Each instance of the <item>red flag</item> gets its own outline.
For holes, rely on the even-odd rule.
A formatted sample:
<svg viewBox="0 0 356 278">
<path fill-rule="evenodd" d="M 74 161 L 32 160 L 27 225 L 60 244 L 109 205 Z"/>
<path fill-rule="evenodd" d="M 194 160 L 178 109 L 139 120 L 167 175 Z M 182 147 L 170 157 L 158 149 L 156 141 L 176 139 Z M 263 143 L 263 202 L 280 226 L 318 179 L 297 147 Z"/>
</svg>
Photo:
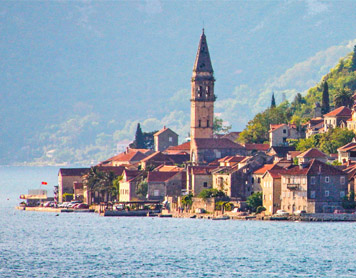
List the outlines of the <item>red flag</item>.
<svg viewBox="0 0 356 278">
<path fill-rule="evenodd" d="M 47 185 L 47 182 L 43 181 L 42 180 L 42 185 Z"/>
</svg>

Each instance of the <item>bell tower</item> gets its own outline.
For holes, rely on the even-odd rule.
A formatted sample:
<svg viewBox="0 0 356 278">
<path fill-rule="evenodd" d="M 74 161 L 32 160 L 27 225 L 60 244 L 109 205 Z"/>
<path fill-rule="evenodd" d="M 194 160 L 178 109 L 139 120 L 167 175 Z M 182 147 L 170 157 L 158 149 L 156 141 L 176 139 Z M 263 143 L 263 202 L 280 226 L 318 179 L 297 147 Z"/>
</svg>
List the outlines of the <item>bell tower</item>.
<svg viewBox="0 0 356 278">
<path fill-rule="evenodd" d="M 213 138 L 214 103 L 216 99 L 214 92 L 214 84 L 215 80 L 213 74 L 213 70 L 210 58 L 206 37 L 203 29 L 199 44 L 192 75 L 191 84 L 191 140 L 198 138 Z"/>
</svg>

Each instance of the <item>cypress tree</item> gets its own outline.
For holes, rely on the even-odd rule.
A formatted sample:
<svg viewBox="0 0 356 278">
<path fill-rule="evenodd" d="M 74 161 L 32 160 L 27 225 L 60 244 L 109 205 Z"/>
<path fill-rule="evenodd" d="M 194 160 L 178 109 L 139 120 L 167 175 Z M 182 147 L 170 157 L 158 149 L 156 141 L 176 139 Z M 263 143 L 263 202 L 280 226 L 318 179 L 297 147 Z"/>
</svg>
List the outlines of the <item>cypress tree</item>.
<svg viewBox="0 0 356 278">
<path fill-rule="evenodd" d="M 272 95 L 271 106 L 271 108 L 275 108 L 276 106 L 275 97 L 274 96 L 274 92 Z"/>
<path fill-rule="evenodd" d="M 353 52 L 351 66 L 351 70 L 355 71 L 356 69 L 356 45 L 354 46 L 354 50 Z"/>
<path fill-rule="evenodd" d="M 330 110 L 329 98 L 328 85 L 327 81 L 326 80 L 323 84 L 323 88 L 322 101 L 322 114 L 325 114 L 329 112 Z"/>
<path fill-rule="evenodd" d="M 140 125 L 140 123 L 138 123 L 136 132 L 135 137 L 135 148 L 140 149 L 146 148 L 145 147 L 144 142 L 144 138 Z"/>
</svg>

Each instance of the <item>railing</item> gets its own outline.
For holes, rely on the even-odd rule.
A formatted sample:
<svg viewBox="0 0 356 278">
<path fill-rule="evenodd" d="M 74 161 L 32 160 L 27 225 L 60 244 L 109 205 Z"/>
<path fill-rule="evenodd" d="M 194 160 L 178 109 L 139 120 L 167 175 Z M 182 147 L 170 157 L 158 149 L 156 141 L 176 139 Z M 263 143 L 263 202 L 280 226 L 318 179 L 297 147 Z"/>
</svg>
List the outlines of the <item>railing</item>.
<svg viewBox="0 0 356 278">
<path fill-rule="evenodd" d="M 298 189 L 299 185 L 299 184 L 292 183 L 288 183 L 287 186 L 287 188 L 291 190 L 295 190 Z"/>
</svg>

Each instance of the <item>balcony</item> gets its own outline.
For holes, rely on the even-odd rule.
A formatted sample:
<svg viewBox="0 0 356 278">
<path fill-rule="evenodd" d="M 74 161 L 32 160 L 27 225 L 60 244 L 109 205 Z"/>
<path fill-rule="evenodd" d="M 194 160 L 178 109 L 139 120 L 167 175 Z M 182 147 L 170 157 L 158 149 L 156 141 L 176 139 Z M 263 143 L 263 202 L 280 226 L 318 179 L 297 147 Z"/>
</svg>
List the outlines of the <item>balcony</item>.
<svg viewBox="0 0 356 278">
<path fill-rule="evenodd" d="M 288 189 L 291 190 L 297 190 L 299 188 L 299 184 L 293 183 L 288 183 L 287 186 Z"/>
</svg>

